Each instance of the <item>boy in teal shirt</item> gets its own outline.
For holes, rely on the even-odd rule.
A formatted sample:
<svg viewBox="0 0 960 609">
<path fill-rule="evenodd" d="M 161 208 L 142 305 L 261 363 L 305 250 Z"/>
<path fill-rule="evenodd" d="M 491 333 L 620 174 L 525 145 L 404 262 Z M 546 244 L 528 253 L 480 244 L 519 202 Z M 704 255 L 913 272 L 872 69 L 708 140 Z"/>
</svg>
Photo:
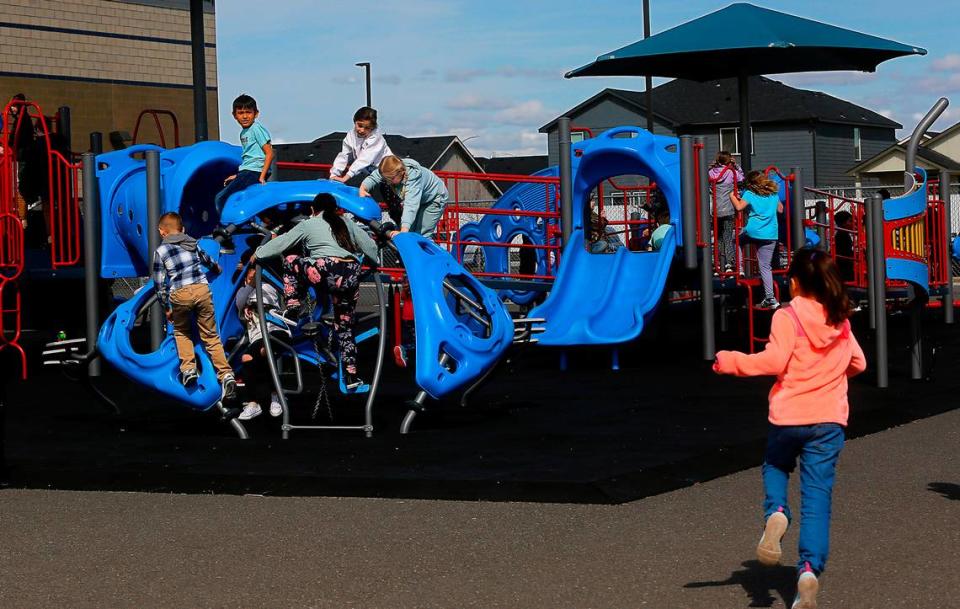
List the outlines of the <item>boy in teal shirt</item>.
<svg viewBox="0 0 960 609">
<path fill-rule="evenodd" d="M 268 130 L 255 120 L 259 114 L 255 99 L 243 93 L 233 101 L 233 115 L 242 128 L 240 135 L 242 150 L 242 159 L 237 173 L 227 178 L 224 182 L 225 188 L 216 195 L 215 202 L 217 212 L 221 213 L 225 204 L 231 195 L 258 183 L 265 183 L 274 155 Z"/>
</svg>

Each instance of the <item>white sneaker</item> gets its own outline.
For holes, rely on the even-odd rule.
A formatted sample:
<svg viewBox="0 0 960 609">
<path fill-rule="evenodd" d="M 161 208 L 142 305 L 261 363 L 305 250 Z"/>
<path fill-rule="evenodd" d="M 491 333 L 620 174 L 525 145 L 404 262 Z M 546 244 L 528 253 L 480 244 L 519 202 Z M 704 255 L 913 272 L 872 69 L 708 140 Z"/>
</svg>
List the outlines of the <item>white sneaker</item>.
<svg viewBox="0 0 960 609">
<path fill-rule="evenodd" d="M 237 418 L 245 421 L 254 418 L 262 413 L 262 410 L 259 404 L 251 401 L 244 404 L 243 410 Z"/>
<path fill-rule="evenodd" d="M 771 566 L 779 564 L 782 555 L 781 540 L 785 533 L 788 527 L 788 520 L 785 514 L 781 512 L 775 512 L 767 518 L 763 535 L 760 540 L 757 547 L 757 556 L 760 563 L 764 565 Z"/>
<path fill-rule="evenodd" d="M 283 411 L 282 406 L 277 395 L 272 393 L 271 398 L 271 402 L 269 411 L 271 416 L 278 417 L 282 415 Z"/>
<path fill-rule="evenodd" d="M 816 595 L 817 595 L 819 584 L 817 577 L 812 571 L 805 571 L 798 577 L 797 591 L 797 595 L 790 609 L 816 609 L 817 605 Z"/>
</svg>

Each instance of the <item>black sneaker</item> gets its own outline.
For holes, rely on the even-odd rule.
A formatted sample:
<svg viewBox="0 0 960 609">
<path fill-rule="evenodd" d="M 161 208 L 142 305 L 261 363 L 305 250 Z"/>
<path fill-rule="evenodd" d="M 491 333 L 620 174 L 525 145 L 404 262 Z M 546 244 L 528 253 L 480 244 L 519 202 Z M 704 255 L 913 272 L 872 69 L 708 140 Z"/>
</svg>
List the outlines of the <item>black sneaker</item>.
<svg viewBox="0 0 960 609">
<path fill-rule="evenodd" d="M 232 374 L 227 374 L 221 379 L 222 389 L 222 399 L 231 400 L 236 397 L 237 385 L 235 378 Z"/>
<path fill-rule="evenodd" d="M 344 386 L 348 391 L 352 391 L 358 388 L 363 385 L 363 381 L 359 377 L 354 374 L 345 371 L 343 377 Z"/>
<path fill-rule="evenodd" d="M 196 383 L 199 377 L 197 372 L 194 368 L 181 373 L 181 380 L 184 387 L 189 386 L 192 384 Z"/>
</svg>

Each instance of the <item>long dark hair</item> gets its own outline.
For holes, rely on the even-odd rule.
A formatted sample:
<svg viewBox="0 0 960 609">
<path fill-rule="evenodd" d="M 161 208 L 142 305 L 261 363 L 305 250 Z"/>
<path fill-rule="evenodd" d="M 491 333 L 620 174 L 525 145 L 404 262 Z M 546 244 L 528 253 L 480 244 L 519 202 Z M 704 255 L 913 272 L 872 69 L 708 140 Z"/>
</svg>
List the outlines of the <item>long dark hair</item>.
<svg viewBox="0 0 960 609">
<path fill-rule="evenodd" d="M 828 253 L 818 249 L 803 248 L 796 251 L 788 271 L 788 276 L 796 280 L 803 293 L 813 298 L 823 305 L 826 311 L 828 323 L 836 327 L 852 315 L 851 305 L 836 264 Z"/>
<path fill-rule="evenodd" d="M 337 212 L 338 206 L 335 198 L 332 194 L 326 193 L 319 193 L 311 203 L 311 208 L 314 213 L 321 213 L 324 220 L 328 223 L 335 238 L 340 247 L 352 253 L 357 253 L 357 248 L 352 239 L 345 221 Z"/>
</svg>

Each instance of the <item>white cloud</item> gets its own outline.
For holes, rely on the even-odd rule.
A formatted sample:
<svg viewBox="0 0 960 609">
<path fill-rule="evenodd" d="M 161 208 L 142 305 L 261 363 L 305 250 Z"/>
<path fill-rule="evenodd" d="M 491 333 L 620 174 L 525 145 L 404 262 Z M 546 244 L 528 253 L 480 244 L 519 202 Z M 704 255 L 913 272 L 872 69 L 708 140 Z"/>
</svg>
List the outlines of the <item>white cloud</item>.
<svg viewBox="0 0 960 609">
<path fill-rule="evenodd" d="M 960 70 L 960 54 L 951 53 L 932 62 L 932 70 L 937 71 L 951 71 Z"/>
<path fill-rule="evenodd" d="M 555 70 L 550 70 L 531 68 L 520 68 L 508 65 L 499 67 L 495 69 L 449 69 L 444 74 L 444 80 L 448 82 L 465 83 L 481 78 L 498 77 L 510 79 L 517 78 L 531 80 L 557 80 L 562 77 L 563 71 L 559 69 Z"/>
<path fill-rule="evenodd" d="M 374 82 L 382 84 L 391 85 L 400 85 L 402 81 L 401 77 L 397 75 L 393 74 L 388 74 L 386 75 L 377 75 L 373 77 Z"/>
<path fill-rule="evenodd" d="M 501 124 L 530 126 L 543 124 L 552 118 L 553 112 L 545 108 L 543 103 L 539 100 L 528 100 L 503 109 L 495 113 L 493 117 L 493 121 Z"/>
<path fill-rule="evenodd" d="M 463 111 L 500 110 L 510 107 L 511 103 L 507 100 L 503 99 L 497 99 L 471 93 L 465 93 L 447 101 L 445 107 L 452 110 Z"/>
<path fill-rule="evenodd" d="M 331 78 L 331 81 L 336 84 L 343 85 L 351 84 L 355 84 L 359 82 L 359 78 L 355 76 L 338 75 Z"/>
</svg>

